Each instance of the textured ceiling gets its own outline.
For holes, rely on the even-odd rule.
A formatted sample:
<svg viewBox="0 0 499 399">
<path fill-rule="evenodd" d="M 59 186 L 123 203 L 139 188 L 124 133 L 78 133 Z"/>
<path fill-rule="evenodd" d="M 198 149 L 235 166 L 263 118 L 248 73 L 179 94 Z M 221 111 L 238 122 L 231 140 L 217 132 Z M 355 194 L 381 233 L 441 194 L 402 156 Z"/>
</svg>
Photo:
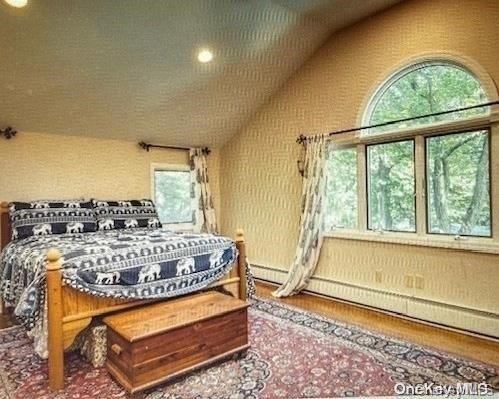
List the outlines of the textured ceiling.
<svg viewBox="0 0 499 399">
<path fill-rule="evenodd" d="M 0 126 L 13 125 L 17 130 L 138 140 L 164 144 L 221 146 L 252 116 L 263 102 L 321 45 L 332 32 L 370 14 L 397 2 L 397 0 L 99 0 L 31 0 L 25 9 L 13 9 L 0 0 Z M 214 52 L 214 60 L 207 65 L 196 62 L 197 50 L 207 47 Z"/>
</svg>

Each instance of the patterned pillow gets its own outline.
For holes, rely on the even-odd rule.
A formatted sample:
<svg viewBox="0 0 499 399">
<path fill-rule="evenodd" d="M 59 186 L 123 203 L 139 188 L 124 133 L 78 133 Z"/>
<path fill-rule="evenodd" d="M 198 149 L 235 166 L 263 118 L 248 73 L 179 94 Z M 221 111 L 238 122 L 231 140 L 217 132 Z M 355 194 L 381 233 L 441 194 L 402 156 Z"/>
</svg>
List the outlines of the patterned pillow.
<svg viewBox="0 0 499 399">
<path fill-rule="evenodd" d="M 96 230 L 96 221 L 91 202 L 84 202 L 69 200 L 52 202 L 44 201 L 22 202 L 12 202 L 10 205 L 10 215 L 12 231 L 12 240 L 21 239 L 31 236 L 57 234 L 91 232 Z"/>
<path fill-rule="evenodd" d="M 146 227 L 153 228 L 160 228 L 161 224 L 158 218 L 155 206 L 153 201 L 147 199 L 141 200 L 117 201 L 103 201 L 93 199 L 92 202 L 97 221 L 97 226 L 98 230 L 126 229 L 131 228 L 142 228 Z"/>
</svg>

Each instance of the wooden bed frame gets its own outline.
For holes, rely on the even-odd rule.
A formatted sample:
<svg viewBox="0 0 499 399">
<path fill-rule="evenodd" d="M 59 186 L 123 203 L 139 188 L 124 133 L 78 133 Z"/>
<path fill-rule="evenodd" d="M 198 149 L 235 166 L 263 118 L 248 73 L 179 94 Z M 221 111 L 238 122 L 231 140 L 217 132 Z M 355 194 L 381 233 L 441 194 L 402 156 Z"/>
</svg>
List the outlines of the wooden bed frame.
<svg viewBox="0 0 499 399">
<path fill-rule="evenodd" d="M 64 284 L 62 280 L 62 263 L 61 254 L 57 249 L 53 248 L 46 253 L 46 279 L 48 318 L 48 374 L 50 390 L 54 391 L 64 389 L 64 350 L 70 347 L 77 335 L 89 325 L 94 317 L 158 301 L 159 300 L 134 300 L 103 298 L 84 293 Z M 223 279 L 212 284 L 208 287 L 225 287 L 235 296 L 246 301 L 246 250 L 244 236 L 242 230 L 237 230 L 235 240 L 239 255 L 230 273 Z M 0 249 L 4 248 L 11 240 L 11 229 L 8 202 L 1 202 L 0 207 L 0 230 L 1 234 Z"/>
</svg>

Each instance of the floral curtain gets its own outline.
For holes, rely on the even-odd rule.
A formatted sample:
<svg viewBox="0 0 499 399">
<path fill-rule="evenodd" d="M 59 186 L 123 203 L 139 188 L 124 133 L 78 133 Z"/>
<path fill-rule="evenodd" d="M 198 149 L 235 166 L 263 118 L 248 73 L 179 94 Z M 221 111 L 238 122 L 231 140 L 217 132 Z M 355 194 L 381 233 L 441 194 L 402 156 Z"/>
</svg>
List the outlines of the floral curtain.
<svg viewBox="0 0 499 399">
<path fill-rule="evenodd" d="M 204 150 L 200 148 L 191 148 L 189 152 L 189 160 L 191 176 L 191 194 L 194 228 L 195 232 L 217 233 L 218 230 L 212 196 L 210 191 L 206 157 Z"/>
<path fill-rule="evenodd" d="M 289 296 L 297 293 L 306 287 L 318 261 L 323 240 L 323 219 L 325 195 L 326 177 L 325 167 L 327 154 L 326 140 L 322 137 L 317 137 L 306 143 L 306 147 L 302 196 L 299 238 L 295 256 L 286 280 L 272 295 L 278 297 Z"/>
<path fill-rule="evenodd" d="M 256 287 L 253 273 L 252 272 L 250 263 L 249 262 L 247 258 L 246 260 L 246 264 L 245 271 L 247 283 L 247 298 L 251 299 L 252 298 L 256 295 Z"/>
</svg>

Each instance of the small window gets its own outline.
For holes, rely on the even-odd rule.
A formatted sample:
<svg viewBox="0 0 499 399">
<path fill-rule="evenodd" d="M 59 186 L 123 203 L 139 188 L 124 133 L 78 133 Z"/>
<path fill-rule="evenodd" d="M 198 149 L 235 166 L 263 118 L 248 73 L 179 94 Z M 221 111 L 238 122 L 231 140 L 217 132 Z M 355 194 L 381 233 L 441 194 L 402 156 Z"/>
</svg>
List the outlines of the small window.
<svg viewBox="0 0 499 399">
<path fill-rule="evenodd" d="M 368 205 L 368 229 L 375 230 L 409 232 L 415 232 L 415 185 L 414 140 L 401 141 L 367 146 Z"/>
<path fill-rule="evenodd" d="M 190 172 L 187 170 L 171 170 L 163 168 L 154 168 L 154 196 L 159 218 L 163 224 L 176 224 L 176 225 L 192 223 L 191 192 L 191 183 Z"/>
<path fill-rule="evenodd" d="M 325 226 L 327 231 L 339 228 L 353 229 L 357 228 L 357 209 L 358 205 L 357 196 L 357 153 L 356 148 L 347 148 L 345 149 L 338 149 L 331 151 L 327 166 L 328 175 L 326 212 Z"/>
<path fill-rule="evenodd" d="M 364 121 L 370 125 L 380 124 L 386 122 L 429 114 L 476 105 L 487 102 L 487 96 L 479 81 L 472 73 L 462 67 L 450 62 L 437 61 L 415 64 L 394 75 L 376 94 L 368 111 L 368 118 Z M 490 112 L 488 106 L 464 111 L 413 120 L 371 129 L 364 134 L 371 134 L 425 124 L 456 120 L 483 114 Z"/>
<path fill-rule="evenodd" d="M 489 130 L 482 130 L 473 132 L 446 135 L 426 138 L 426 173 L 428 200 L 428 233 L 480 236 L 491 236 L 490 181 L 489 170 Z"/>
</svg>

